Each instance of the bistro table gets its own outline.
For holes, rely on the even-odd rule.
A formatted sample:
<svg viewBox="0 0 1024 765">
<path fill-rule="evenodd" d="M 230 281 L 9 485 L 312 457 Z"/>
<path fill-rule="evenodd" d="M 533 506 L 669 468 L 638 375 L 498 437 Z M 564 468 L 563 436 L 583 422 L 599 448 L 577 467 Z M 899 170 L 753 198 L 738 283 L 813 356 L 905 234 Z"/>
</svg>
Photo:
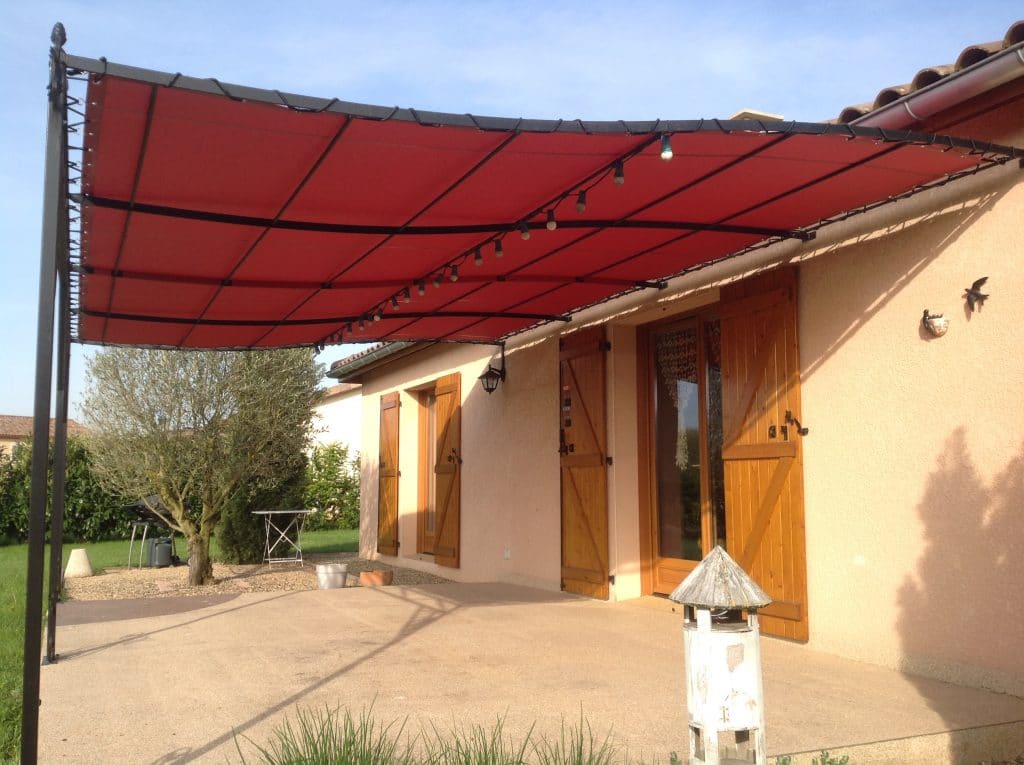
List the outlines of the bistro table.
<svg viewBox="0 0 1024 765">
<path fill-rule="evenodd" d="M 294 562 L 303 563 L 300 535 L 306 516 L 313 510 L 303 509 L 291 509 L 287 510 L 263 510 L 253 511 L 253 515 L 264 516 L 266 536 L 264 562 L 268 564 Z"/>
</svg>

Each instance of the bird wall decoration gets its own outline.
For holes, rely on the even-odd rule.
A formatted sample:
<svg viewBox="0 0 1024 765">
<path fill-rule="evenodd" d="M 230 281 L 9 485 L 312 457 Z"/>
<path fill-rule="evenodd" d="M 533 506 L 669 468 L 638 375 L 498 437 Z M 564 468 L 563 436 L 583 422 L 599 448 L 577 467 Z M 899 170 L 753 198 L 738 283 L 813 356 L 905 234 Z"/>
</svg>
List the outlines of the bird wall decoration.
<svg viewBox="0 0 1024 765">
<path fill-rule="evenodd" d="M 965 296 L 970 312 L 980 309 L 989 295 L 981 292 L 981 288 L 986 282 L 989 277 L 983 277 L 974 281 L 970 288 L 965 288 Z"/>
</svg>

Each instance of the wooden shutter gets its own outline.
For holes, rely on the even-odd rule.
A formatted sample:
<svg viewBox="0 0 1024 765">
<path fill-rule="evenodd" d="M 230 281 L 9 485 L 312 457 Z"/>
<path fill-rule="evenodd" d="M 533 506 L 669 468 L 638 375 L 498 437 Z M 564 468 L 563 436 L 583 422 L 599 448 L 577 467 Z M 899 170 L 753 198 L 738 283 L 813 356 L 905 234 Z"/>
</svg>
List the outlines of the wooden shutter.
<svg viewBox="0 0 1024 765">
<path fill-rule="evenodd" d="M 605 383 L 605 356 L 607 348 L 603 326 L 568 335 L 560 340 L 560 440 L 562 543 L 561 579 L 563 590 L 597 598 L 608 599 L 608 536 L 606 459 L 607 455 Z"/>
<path fill-rule="evenodd" d="M 434 466 L 436 486 L 435 506 L 436 510 L 434 555 L 436 564 L 456 568 L 460 566 L 460 482 L 462 458 L 461 453 L 461 408 L 460 375 L 456 373 L 439 379 L 435 387 L 436 405 L 437 439 L 436 461 Z"/>
<path fill-rule="evenodd" d="M 398 467 L 399 443 L 399 393 L 395 392 L 381 396 L 380 426 L 378 520 L 377 549 L 379 553 L 393 556 L 398 554 L 398 489 L 399 471 Z"/>
<path fill-rule="evenodd" d="M 730 554 L 775 601 L 762 612 L 762 630 L 768 634 L 804 641 L 808 639 L 801 438 L 794 424 L 785 422 L 788 410 L 796 420 L 801 420 L 795 270 L 782 269 L 723 288 L 721 308 L 721 335 L 727 542 Z"/>
</svg>

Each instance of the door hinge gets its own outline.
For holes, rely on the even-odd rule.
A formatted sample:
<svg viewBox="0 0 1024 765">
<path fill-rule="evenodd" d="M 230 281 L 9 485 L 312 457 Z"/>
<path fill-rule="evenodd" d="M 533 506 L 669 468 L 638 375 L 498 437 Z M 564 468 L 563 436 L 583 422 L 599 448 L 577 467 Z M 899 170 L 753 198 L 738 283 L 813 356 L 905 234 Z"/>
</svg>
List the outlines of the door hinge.
<svg viewBox="0 0 1024 765">
<path fill-rule="evenodd" d="M 610 456 L 606 456 L 605 461 L 607 466 L 612 466 L 613 464 L 613 458 Z"/>
<path fill-rule="evenodd" d="M 614 586 L 615 584 L 616 578 L 615 574 L 609 574 L 608 578 L 609 584 L 610 584 Z"/>
<path fill-rule="evenodd" d="M 599 346 L 602 351 L 608 352 L 612 350 L 612 346 L 610 341 L 605 340 L 600 342 Z"/>
</svg>

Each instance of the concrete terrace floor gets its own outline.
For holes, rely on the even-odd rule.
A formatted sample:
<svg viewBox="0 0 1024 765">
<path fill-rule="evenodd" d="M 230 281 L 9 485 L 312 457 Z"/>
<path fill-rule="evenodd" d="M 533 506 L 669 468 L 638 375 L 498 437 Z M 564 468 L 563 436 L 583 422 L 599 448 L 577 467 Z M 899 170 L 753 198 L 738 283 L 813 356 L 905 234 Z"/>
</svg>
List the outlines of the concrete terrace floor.
<svg viewBox="0 0 1024 765">
<path fill-rule="evenodd" d="M 372 703 L 379 722 L 408 718 L 407 728 L 488 725 L 503 715 L 507 733 L 521 734 L 536 721 L 536 731 L 557 735 L 562 720 L 578 720 L 581 710 L 600 738 L 607 733 L 634 758 L 667 763 L 669 751 L 686 752 L 686 722 L 681 616 L 649 600 L 610 604 L 508 584 L 448 584 L 61 604 L 58 613 L 58 663 L 41 669 L 40 760 L 47 763 L 170 763 L 238 761 L 233 731 L 261 744 L 295 707 L 349 707 L 355 712 Z M 778 639 L 762 640 L 769 752 L 773 754 L 830 751 L 851 755 L 852 765 L 876 762 L 969 762 L 1024 754 L 1024 699 L 944 684 L 814 652 Z"/>
</svg>

